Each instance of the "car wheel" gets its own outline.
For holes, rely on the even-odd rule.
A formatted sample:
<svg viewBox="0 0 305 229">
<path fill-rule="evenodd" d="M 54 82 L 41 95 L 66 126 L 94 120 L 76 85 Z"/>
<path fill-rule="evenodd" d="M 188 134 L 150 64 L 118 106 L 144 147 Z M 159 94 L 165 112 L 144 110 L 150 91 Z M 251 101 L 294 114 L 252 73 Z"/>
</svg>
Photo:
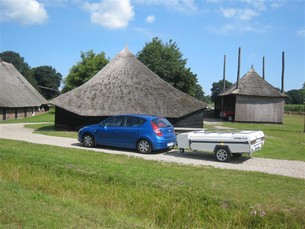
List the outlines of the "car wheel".
<svg viewBox="0 0 305 229">
<path fill-rule="evenodd" d="M 152 152 L 152 148 L 151 144 L 148 140 L 142 139 L 140 140 L 139 140 L 137 144 L 137 148 L 138 152 L 142 153 L 143 154 L 148 154 Z"/>
<path fill-rule="evenodd" d="M 229 116 L 227 117 L 228 121 L 233 122 L 233 116 Z"/>
<path fill-rule="evenodd" d="M 85 134 L 83 137 L 83 144 L 86 148 L 87 147 L 91 148 L 95 146 L 95 141 L 94 137 L 90 134 Z"/>
<path fill-rule="evenodd" d="M 182 153 L 183 154 L 185 150 L 183 149 L 185 148 L 181 148 L 179 149 L 180 153 Z"/>
<path fill-rule="evenodd" d="M 226 148 L 218 148 L 215 153 L 215 156 L 218 161 L 223 162 L 227 162 L 230 158 L 231 155 Z"/>
</svg>

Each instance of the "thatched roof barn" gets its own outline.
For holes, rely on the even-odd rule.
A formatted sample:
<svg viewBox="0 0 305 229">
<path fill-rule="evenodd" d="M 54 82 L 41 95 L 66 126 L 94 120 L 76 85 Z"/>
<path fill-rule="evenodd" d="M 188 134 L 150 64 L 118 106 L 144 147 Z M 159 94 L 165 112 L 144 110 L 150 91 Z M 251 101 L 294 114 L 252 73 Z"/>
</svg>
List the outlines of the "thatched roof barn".
<svg viewBox="0 0 305 229">
<path fill-rule="evenodd" d="M 263 78 L 257 74 L 253 67 L 252 67 L 249 72 L 244 75 L 244 76 L 228 89 L 219 94 L 215 106 L 216 110 L 227 111 L 233 111 L 235 114 L 235 121 L 240 122 L 255 122 L 278 123 L 283 123 L 284 103 L 286 96 L 284 93 L 275 88 Z"/>
<path fill-rule="evenodd" d="M 39 92 L 24 78 L 12 64 L 4 62 L 0 58 L 0 120 L 12 119 L 25 117 L 33 114 L 38 111 L 39 107 L 44 104 L 47 104 L 47 102 Z"/>
<path fill-rule="evenodd" d="M 193 126 L 202 127 L 203 115 L 203 111 L 207 105 L 203 102 L 196 99 L 178 90 L 163 80 L 149 69 L 142 63 L 126 48 L 121 52 L 109 63 L 91 79 L 81 86 L 56 98 L 51 101 L 56 107 L 55 125 L 59 128 L 71 128 L 76 129 L 84 125 L 99 122 L 110 116 L 129 113 L 158 115 L 167 117 L 175 126 L 183 126 L 188 125 Z"/>
</svg>

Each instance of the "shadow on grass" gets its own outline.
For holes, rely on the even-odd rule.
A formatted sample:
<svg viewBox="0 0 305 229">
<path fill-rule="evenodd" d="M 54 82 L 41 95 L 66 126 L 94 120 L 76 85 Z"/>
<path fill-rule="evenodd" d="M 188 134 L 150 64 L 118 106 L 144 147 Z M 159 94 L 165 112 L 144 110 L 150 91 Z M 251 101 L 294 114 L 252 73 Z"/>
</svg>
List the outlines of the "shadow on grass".
<svg viewBox="0 0 305 229">
<path fill-rule="evenodd" d="M 112 151 L 127 152 L 138 154 L 142 154 L 135 149 L 131 149 L 116 147 L 106 146 L 102 145 L 98 145 L 92 148 L 94 149 L 94 148 L 103 150 L 103 149 Z M 170 151 L 166 149 L 164 150 L 154 151 L 149 155 L 156 155 L 160 154 L 167 153 Z M 74 143 L 73 146 L 77 146 L 82 148 L 83 149 L 93 149 L 91 148 L 86 147 L 81 143 Z"/>
<path fill-rule="evenodd" d="M 48 126 L 43 126 L 36 129 L 35 131 L 55 131 L 55 129 L 54 125 L 46 125 Z"/>
<path fill-rule="evenodd" d="M 192 159 L 209 161 L 214 162 L 222 163 L 241 164 L 252 158 L 250 157 L 246 154 L 240 157 L 236 157 L 232 156 L 231 157 L 228 162 L 219 162 L 215 157 L 214 153 L 209 153 L 200 151 L 190 152 L 192 151 L 187 151 L 183 153 L 181 153 L 177 150 L 175 150 L 165 153 L 166 155 L 175 157 L 180 158 Z"/>
</svg>

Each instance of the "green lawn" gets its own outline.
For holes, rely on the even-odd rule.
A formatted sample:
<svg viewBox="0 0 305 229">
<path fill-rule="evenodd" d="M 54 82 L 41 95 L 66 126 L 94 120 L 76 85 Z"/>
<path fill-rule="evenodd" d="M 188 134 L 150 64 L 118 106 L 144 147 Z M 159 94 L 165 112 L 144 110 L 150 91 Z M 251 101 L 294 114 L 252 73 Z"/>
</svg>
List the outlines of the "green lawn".
<svg viewBox="0 0 305 229">
<path fill-rule="evenodd" d="M 28 143 L 17 141 L 0 139 L 0 228 L 298 228 L 303 229 L 305 225 L 305 180 L 253 172 L 246 172 L 217 169 L 209 167 L 197 167 L 155 162 L 119 155 L 110 155 L 97 152 L 56 147 Z"/>
<path fill-rule="evenodd" d="M 277 159 L 300 160 L 305 161 L 305 144 L 304 121 L 304 116 L 296 115 L 284 115 L 284 124 L 261 124 L 239 123 L 235 123 L 225 122 L 224 125 L 228 127 L 239 129 L 243 129 L 260 130 L 264 131 L 265 136 L 265 145 L 262 151 L 255 153 L 255 156 L 260 157 L 270 158 Z"/>
</svg>

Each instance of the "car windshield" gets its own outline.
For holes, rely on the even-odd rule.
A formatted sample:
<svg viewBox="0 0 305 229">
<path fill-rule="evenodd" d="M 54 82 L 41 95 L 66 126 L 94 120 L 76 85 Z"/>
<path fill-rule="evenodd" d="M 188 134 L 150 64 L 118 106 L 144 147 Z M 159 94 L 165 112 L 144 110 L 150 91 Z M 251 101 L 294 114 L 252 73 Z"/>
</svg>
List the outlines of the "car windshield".
<svg viewBox="0 0 305 229">
<path fill-rule="evenodd" d="M 165 118 L 157 118 L 152 121 L 160 128 L 169 127 L 170 127 L 172 126 L 170 122 Z"/>
</svg>

